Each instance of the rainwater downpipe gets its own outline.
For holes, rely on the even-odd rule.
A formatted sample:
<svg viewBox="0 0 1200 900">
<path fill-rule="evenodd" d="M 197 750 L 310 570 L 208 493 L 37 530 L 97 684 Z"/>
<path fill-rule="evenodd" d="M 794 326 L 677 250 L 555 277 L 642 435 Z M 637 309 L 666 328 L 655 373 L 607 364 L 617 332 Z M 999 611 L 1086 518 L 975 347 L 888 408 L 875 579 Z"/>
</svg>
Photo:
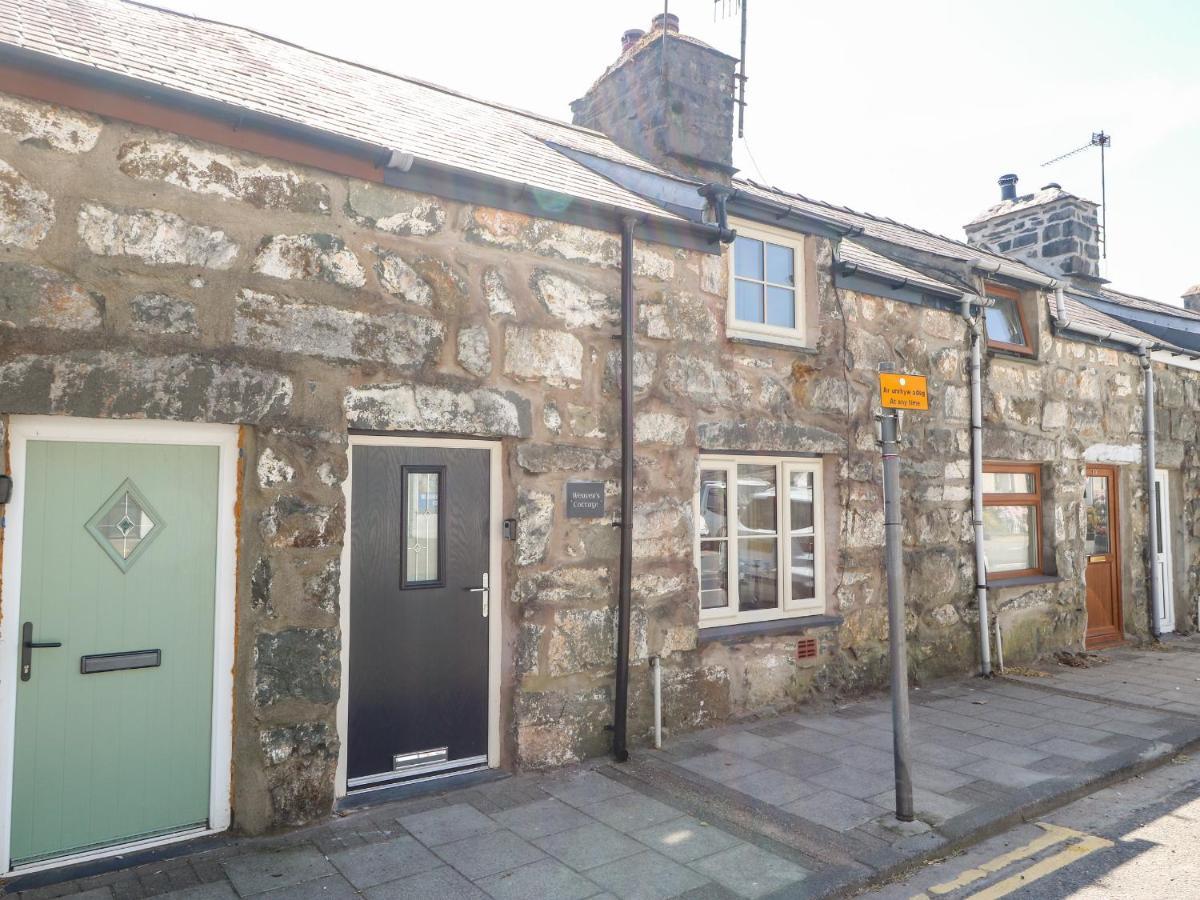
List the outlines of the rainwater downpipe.
<svg viewBox="0 0 1200 900">
<path fill-rule="evenodd" d="M 621 475 L 620 546 L 617 645 L 613 731 L 613 755 L 619 763 L 628 760 L 627 734 L 631 608 L 634 441 L 634 335 L 633 242 L 637 219 L 631 215 L 621 219 L 621 335 Z"/>
<path fill-rule="evenodd" d="M 1157 610 L 1157 604 L 1161 589 L 1157 553 L 1160 538 L 1158 532 L 1159 516 L 1156 490 L 1156 433 L 1155 410 L 1155 386 L 1150 349 L 1142 346 L 1139 351 L 1139 359 L 1144 375 L 1144 408 L 1145 461 L 1148 496 L 1149 528 L 1149 550 L 1148 554 L 1149 572 L 1149 627 L 1154 641 L 1161 640 Z M 1167 598 L 1163 598 L 1164 606 Z"/>
<path fill-rule="evenodd" d="M 984 540 L 983 505 L 983 448 L 981 382 L 981 358 L 982 328 L 979 314 L 973 312 L 971 307 L 987 305 L 984 296 L 964 293 L 961 300 L 960 314 L 970 327 L 971 340 L 969 365 L 971 402 L 971 477 L 972 523 L 974 538 L 976 595 L 979 617 L 980 673 L 983 677 L 991 677 L 990 631 L 988 609 L 988 591 L 986 581 L 986 558 Z"/>
</svg>

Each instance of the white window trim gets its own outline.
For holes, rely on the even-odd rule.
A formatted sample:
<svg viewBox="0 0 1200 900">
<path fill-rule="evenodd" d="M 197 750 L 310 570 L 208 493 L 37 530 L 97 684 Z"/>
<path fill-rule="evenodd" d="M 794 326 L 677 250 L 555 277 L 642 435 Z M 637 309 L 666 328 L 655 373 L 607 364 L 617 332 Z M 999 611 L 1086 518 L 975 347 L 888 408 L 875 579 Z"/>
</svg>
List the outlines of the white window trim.
<svg viewBox="0 0 1200 900">
<path fill-rule="evenodd" d="M 731 220 L 730 225 L 737 230 L 738 235 L 789 247 L 793 250 L 794 270 L 795 328 L 790 328 L 740 320 L 736 317 L 736 264 L 734 244 L 729 244 L 728 285 L 726 331 L 729 337 L 773 343 L 789 346 L 808 347 L 805 292 L 806 286 L 806 266 L 804 240 L 803 235 L 769 226 L 735 220 Z"/>
<path fill-rule="evenodd" d="M 780 620 L 822 614 L 826 609 L 825 591 L 823 467 L 819 458 L 719 455 L 700 455 L 699 470 L 723 470 L 726 474 L 728 537 L 730 546 L 727 582 L 728 607 L 699 610 L 701 628 L 726 625 Z M 741 612 L 739 608 L 737 572 L 736 494 L 738 464 L 775 465 L 777 470 L 776 503 L 777 539 L 777 559 L 788 563 L 778 567 L 782 605 L 776 609 Z M 791 531 L 790 506 L 781 487 L 795 471 L 813 473 L 814 539 L 814 597 L 795 600 L 791 597 L 792 586 L 789 544 Z M 702 576 L 700 520 L 701 514 L 699 480 L 694 498 L 694 556 L 698 577 Z M 699 590 L 695 601 L 700 606 Z"/>
</svg>

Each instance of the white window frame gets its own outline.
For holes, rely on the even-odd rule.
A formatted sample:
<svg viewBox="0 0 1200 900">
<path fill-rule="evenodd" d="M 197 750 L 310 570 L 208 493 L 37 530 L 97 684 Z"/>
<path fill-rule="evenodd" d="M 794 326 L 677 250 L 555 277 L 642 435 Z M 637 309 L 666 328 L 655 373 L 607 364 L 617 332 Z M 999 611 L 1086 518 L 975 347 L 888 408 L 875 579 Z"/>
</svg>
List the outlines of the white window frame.
<svg viewBox="0 0 1200 900">
<path fill-rule="evenodd" d="M 729 337 L 773 343 L 789 346 L 808 347 L 806 305 L 806 266 L 804 236 L 783 229 L 731 219 L 730 224 L 740 236 L 788 247 L 793 251 L 794 271 L 795 327 L 791 328 L 741 320 L 736 317 L 736 267 L 735 244 L 731 243 L 729 247 L 726 332 Z"/>
<path fill-rule="evenodd" d="M 730 548 L 728 555 L 727 591 L 728 607 L 699 610 L 701 628 L 744 623 L 771 621 L 823 614 L 826 610 L 825 590 L 823 464 L 820 458 L 788 457 L 730 454 L 706 454 L 700 456 L 694 499 L 694 556 L 697 573 L 701 578 L 701 506 L 699 474 L 700 470 L 720 470 L 726 473 L 728 539 Z M 739 607 L 737 570 L 738 548 L 736 515 L 737 469 L 738 465 L 774 465 L 776 469 L 776 485 L 777 559 L 779 563 L 779 589 L 782 603 L 777 608 L 742 612 Z M 790 506 L 781 487 L 790 480 L 790 474 L 797 471 L 811 473 L 813 477 L 814 537 L 814 598 L 793 599 L 789 545 L 791 536 Z M 700 606 L 699 589 L 695 600 Z"/>
</svg>

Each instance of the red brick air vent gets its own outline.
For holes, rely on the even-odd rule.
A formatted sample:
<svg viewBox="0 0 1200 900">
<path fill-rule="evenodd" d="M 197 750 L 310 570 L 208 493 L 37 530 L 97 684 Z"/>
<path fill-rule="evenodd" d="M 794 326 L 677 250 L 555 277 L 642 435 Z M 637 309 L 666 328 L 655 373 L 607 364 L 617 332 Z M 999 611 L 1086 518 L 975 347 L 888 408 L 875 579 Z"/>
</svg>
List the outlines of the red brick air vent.
<svg viewBox="0 0 1200 900">
<path fill-rule="evenodd" d="M 809 637 L 799 639 L 797 643 L 796 658 L 800 660 L 814 658 L 818 655 L 818 643 L 816 638 Z"/>
</svg>

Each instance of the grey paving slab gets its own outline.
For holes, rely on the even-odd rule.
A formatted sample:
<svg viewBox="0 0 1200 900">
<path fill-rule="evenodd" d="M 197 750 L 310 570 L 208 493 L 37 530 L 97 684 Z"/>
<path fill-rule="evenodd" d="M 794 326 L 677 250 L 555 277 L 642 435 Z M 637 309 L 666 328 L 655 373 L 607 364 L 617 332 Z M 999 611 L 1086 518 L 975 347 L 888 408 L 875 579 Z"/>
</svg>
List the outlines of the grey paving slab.
<svg viewBox="0 0 1200 900">
<path fill-rule="evenodd" d="M 1043 735 L 1043 739 L 1064 738 L 1083 743 L 1095 743 L 1108 737 L 1111 733 L 1095 728 L 1075 725 L 1063 722 L 1048 723 L 1037 731 Z"/>
<path fill-rule="evenodd" d="M 384 842 L 366 845 L 333 853 L 329 859 L 345 877 L 359 890 L 439 867 L 443 864 L 432 852 L 411 836 L 404 836 Z"/>
<path fill-rule="evenodd" d="M 865 727 L 865 725 L 853 719 L 831 716 L 812 716 L 810 717 L 802 717 L 801 724 L 808 728 L 835 735 L 842 734 L 847 734 Z"/>
<path fill-rule="evenodd" d="M 806 778 L 821 772 L 837 767 L 838 763 L 828 756 L 814 753 L 797 747 L 786 747 L 760 756 L 756 761 L 772 769 L 800 778 Z M 857 749 L 871 752 L 872 748 L 859 746 Z"/>
<path fill-rule="evenodd" d="M 433 851 L 444 861 L 472 880 L 512 869 L 544 858 L 544 852 L 510 831 L 497 831 L 467 838 L 457 842 L 436 846 Z"/>
<path fill-rule="evenodd" d="M 1044 752 L 1027 747 L 993 739 L 988 739 L 973 746 L 970 751 L 977 756 L 1021 766 L 1026 766 L 1045 758 L 1048 754 Z"/>
<path fill-rule="evenodd" d="M 404 816 L 398 820 L 403 827 L 421 842 L 429 846 L 457 841 L 472 836 L 497 830 L 500 826 L 491 818 L 465 803 L 459 803 L 448 806 Z"/>
<path fill-rule="evenodd" d="M 859 799 L 865 799 L 886 789 L 894 784 L 894 774 L 854 768 L 850 766 L 840 766 L 817 774 L 811 777 L 810 781 L 820 789 L 829 789 Z"/>
<path fill-rule="evenodd" d="M 853 745 L 844 748 L 836 754 L 836 761 L 833 766 L 844 765 L 870 771 L 883 772 L 893 770 L 893 753 L 874 748 L 857 745 Z"/>
<path fill-rule="evenodd" d="M 785 811 L 839 832 L 844 832 L 882 815 L 886 810 L 880 806 L 830 790 L 826 790 L 783 807 Z"/>
<path fill-rule="evenodd" d="M 577 870 L 585 870 L 643 852 L 646 847 L 632 838 L 601 823 L 597 822 L 580 828 L 558 833 L 533 840 L 535 846 Z"/>
<path fill-rule="evenodd" d="M 1116 752 L 1116 748 L 1097 746 L 1064 738 L 1054 738 L 1035 745 L 1036 749 L 1046 753 L 1088 762 L 1097 762 Z"/>
<path fill-rule="evenodd" d="M 1170 728 L 1142 723 L 1119 720 L 1106 720 L 1093 726 L 1100 730 L 1147 740 L 1155 740 L 1170 733 Z"/>
<path fill-rule="evenodd" d="M 974 776 L 965 774 L 958 771 L 920 763 L 914 763 L 910 768 L 913 785 L 937 792 L 944 793 L 971 783 L 977 780 Z"/>
<path fill-rule="evenodd" d="M 717 752 L 688 759 L 680 763 L 682 767 L 712 780 L 724 783 L 744 777 L 765 768 L 764 764 L 759 760 L 727 752 Z"/>
<path fill-rule="evenodd" d="M 644 794 L 632 793 L 580 808 L 582 812 L 618 831 L 631 832 L 675 818 L 681 815 L 680 811 Z"/>
<path fill-rule="evenodd" d="M 778 742 L 817 753 L 826 753 L 841 748 L 845 743 L 845 738 L 839 735 L 835 735 L 805 727 L 799 727 L 780 734 L 775 738 Z"/>
<path fill-rule="evenodd" d="M 220 881 L 207 884 L 196 885 L 169 893 L 161 896 L 162 900 L 238 900 L 238 896 L 229 882 L 225 881 Z M 77 900 L 81 896 L 86 897 L 86 895 L 74 895 L 73 900 Z M 111 897 L 111 892 L 100 896 Z"/>
<path fill-rule="evenodd" d="M 713 737 L 708 741 L 720 750 L 753 758 L 754 757 L 781 747 L 780 743 L 772 739 L 746 731 L 738 731 Z"/>
<path fill-rule="evenodd" d="M 979 779 L 993 782 L 1001 785 L 1015 787 L 1026 787 L 1046 780 L 1053 776 L 1046 773 L 993 760 L 983 760 L 961 769 L 964 773 L 973 775 Z"/>
<path fill-rule="evenodd" d="M 623 900 L 668 900 L 705 885 L 710 879 L 697 872 L 652 851 L 646 851 L 640 854 L 588 870 L 585 875 Z"/>
<path fill-rule="evenodd" d="M 692 867 L 707 877 L 721 884 L 740 896 L 748 898 L 758 898 L 793 886 L 804 880 L 809 873 L 805 868 L 750 844 L 742 844 L 692 863 Z"/>
<path fill-rule="evenodd" d="M 457 871 L 447 866 L 442 867 L 369 889 L 362 893 L 369 900 L 486 900 L 488 895 Z"/>
<path fill-rule="evenodd" d="M 557 778 L 548 779 L 542 784 L 542 789 L 566 803 L 577 807 L 607 799 L 630 792 L 630 788 L 591 770 L 583 770 Z"/>
<path fill-rule="evenodd" d="M 683 816 L 633 833 L 631 836 L 656 851 L 678 862 L 689 862 L 729 848 L 741 843 L 738 839 L 715 826 L 704 823 L 690 816 Z"/>
<path fill-rule="evenodd" d="M 746 777 L 728 782 L 726 786 L 761 801 L 775 805 L 783 805 L 815 792 L 819 789 L 807 781 L 774 769 L 763 769 Z"/>
<path fill-rule="evenodd" d="M 253 852 L 232 858 L 223 864 L 227 876 L 239 894 L 244 897 L 274 889 L 294 885 L 328 875 L 336 874 L 334 867 L 315 847 L 308 846 L 291 849 Z"/>
<path fill-rule="evenodd" d="M 913 760 L 918 762 L 950 769 L 958 768 L 979 760 L 980 756 L 970 751 L 956 749 L 931 743 L 919 743 L 912 746 L 910 751 Z"/>
<path fill-rule="evenodd" d="M 577 809 L 553 797 L 536 802 L 519 806 L 494 814 L 493 818 L 500 824 L 527 839 L 540 837 L 560 831 L 564 831 L 590 823 L 592 819 Z"/>
<path fill-rule="evenodd" d="M 288 887 L 281 888 L 259 895 L 262 900 L 353 900 L 360 895 L 346 879 L 339 875 L 332 875 Z"/>
<path fill-rule="evenodd" d="M 478 880 L 478 886 L 497 900 L 580 900 L 596 895 L 600 889 L 595 883 L 554 859 L 544 859 L 509 871 Z"/>
<path fill-rule="evenodd" d="M 887 751 L 891 751 L 894 743 L 894 738 L 891 730 L 886 730 L 876 727 L 868 727 L 846 736 L 853 743 Z"/>
<path fill-rule="evenodd" d="M 933 825 L 937 825 L 973 809 L 975 805 L 931 791 L 914 787 L 913 792 L 914 812 L 918 818 Z M 884 792 L 870 799 L 872 803 L 883 808 L 889 808 L 894 804 L 895 792 Z"/>
</svg>

